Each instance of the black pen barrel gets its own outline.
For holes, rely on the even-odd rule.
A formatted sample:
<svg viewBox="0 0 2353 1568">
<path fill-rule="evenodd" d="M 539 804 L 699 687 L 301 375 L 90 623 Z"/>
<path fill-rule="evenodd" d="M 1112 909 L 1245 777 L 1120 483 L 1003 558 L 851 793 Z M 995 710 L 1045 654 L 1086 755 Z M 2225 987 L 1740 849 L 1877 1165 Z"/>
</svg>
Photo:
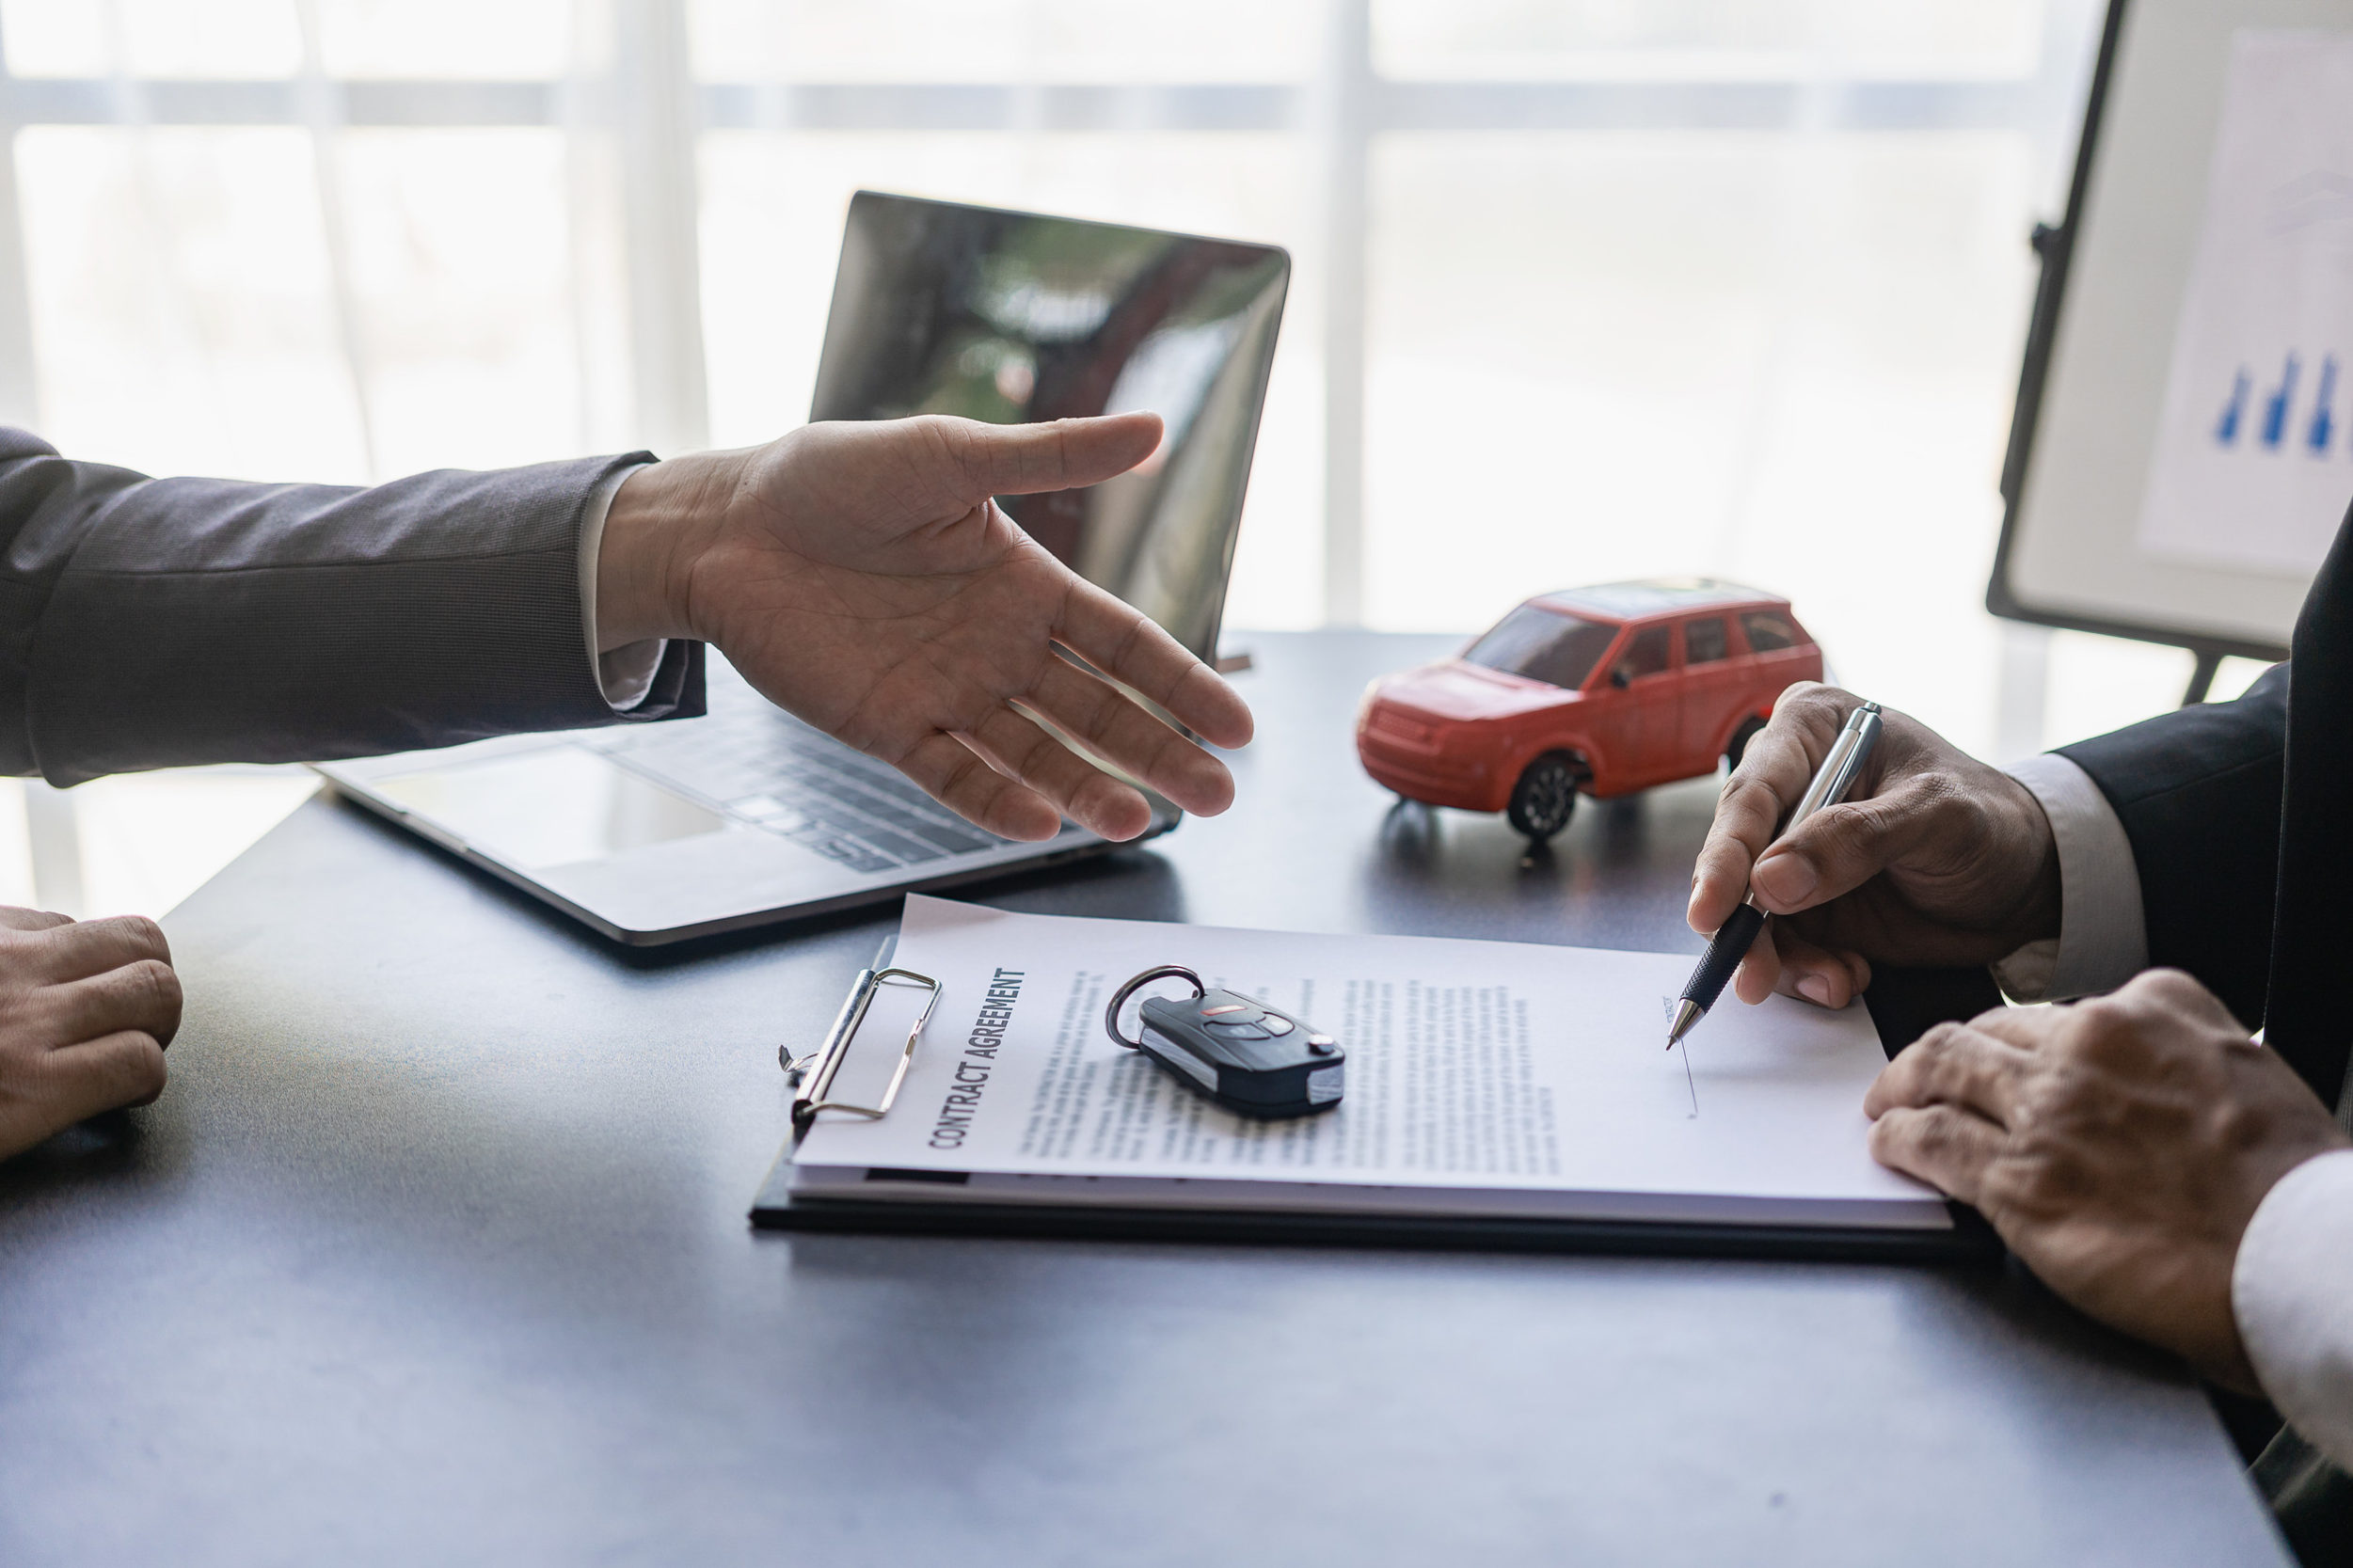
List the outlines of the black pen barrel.
<svg viewBox="0 0 2353 1568">
<path fill-rule="evenodd" d="M 1704 1010 L 1711 1008 L 1758 934 L 1766 917 L 1764 911 L 1745 902 L 1735 910 L 1711 940 L 1708 952 L 1681 993 L 1681 999 L 1693 1003 Z"/>
</svg>

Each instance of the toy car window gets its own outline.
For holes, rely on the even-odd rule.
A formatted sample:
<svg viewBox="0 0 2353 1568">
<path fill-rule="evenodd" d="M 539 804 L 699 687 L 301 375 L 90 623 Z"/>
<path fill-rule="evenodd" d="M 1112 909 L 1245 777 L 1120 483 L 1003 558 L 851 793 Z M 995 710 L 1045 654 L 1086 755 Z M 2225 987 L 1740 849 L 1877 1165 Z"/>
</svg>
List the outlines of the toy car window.
<svg viewBox="0 0 2353 1568">
<path fill-rule="evenodd" d="M 1728 649 L 1727 632 L 1725 622 L 1717 617 L 1689 622 L 1685 627 L 1685 657 L 1687 665 L 1720 661 L 1726 657 Z"/>
<path fill-rule="evenodd" d="M 1499 622 L 1462 656 L 1467 662 L 1574 689 L 1582 686 L 1617 635 L 1620 627 L 1524 604 Z"/>
<path fill-rule="evenodd" d="M 1800 639 L 1793 623 L 1785 615 L 1770 611 L 1750 611 L 1741 614 L 1741 620 L 1752 651 L 1762 653 L 1795 647 Z"/>
<path fill-rule="evenodd" d="M 1664 672 L 1669 665 L 1669 626 L 1660 626 L 1643 629 L 1630 641 L 1615 667 L 1630 677 L 1637 678 Z"/>
</svg>

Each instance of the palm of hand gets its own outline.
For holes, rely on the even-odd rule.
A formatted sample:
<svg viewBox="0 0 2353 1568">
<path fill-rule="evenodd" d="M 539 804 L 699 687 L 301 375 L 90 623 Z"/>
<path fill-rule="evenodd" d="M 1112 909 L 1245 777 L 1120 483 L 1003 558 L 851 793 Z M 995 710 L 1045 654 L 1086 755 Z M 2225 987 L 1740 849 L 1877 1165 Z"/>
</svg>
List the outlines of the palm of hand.
<svg viewBox="0 0 2353 1568">
<path fill-rule="evenodd" d="M 1198 660 L 1139 612 L 1081 578 L 1014 526 L 991 498 L 1091 483 L 1132 467 L 1158 439 L 1157 420 L 1132 418 L 1001 428 L 943 418 L 806 427 L 754 455 L 693 562 L 686 617 L 768 698 L 845 742 L 892 764 L 972 821 L 1010 839 L 1049 838 L 1066 815 L 1110 839 L 1135 837 L 1153 820 L 1144 796 L 1064 746 L 1039 720 L 1193 812 L 1216 813 L 1232 801 L 1232 782 L 1223 766 L 1120 689 L 1138 691 L 1213 741 L 1236 746 L 1249 738 L 1248 709 Z"/>
<path fill-rule="evenodd" d="M 773 701 L 862 750 L 887 756 L 929 729 L 972 734 L 994 705 L 1035 687 L 1049 657 L 1057 613 L 1066 596 L 1068 570 L 1013 528 L 994 506 L 985 502 L 953 518 L 894 528 L 888 520 L 858 531 L 877 538 L 866 549 L 847 549 L 835 540 L 809 542 L 781 519 L 766 538 L 751 538 L 712 562 L 729 578 L 728 608 L 717 638 L 744 676 Z"/>
</svg>

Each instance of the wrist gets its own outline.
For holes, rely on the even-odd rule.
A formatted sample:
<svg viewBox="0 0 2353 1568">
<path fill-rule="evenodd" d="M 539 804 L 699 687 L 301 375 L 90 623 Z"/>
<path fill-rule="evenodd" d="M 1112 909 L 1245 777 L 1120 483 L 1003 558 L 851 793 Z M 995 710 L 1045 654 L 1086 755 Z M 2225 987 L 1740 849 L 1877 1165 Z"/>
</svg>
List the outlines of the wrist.
<svg viewBox="0 0 2353 1568">
<path fill-rule="evenodd" d="M 694 563 L 713 541 L 736 491 L 740 468 L 739 452 L 708 452 L 655 463 L 629 473 L 612 498 L 599 546 L 596 575 L 596 628 L 600 653 L 652 639 L 698 637 L 692 594 Z"/>
</svg>

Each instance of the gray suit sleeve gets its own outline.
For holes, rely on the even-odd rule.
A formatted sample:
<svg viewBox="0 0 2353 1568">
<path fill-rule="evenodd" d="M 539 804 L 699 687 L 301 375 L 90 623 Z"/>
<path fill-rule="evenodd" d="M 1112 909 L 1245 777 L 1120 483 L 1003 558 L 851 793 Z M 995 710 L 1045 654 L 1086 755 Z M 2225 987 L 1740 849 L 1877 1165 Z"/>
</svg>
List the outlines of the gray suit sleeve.
<svg viewBox="0 0 2353 1568">
<path fill-rule="evenodd" d="M 584 652 L 578 550 L 583 506 L 604 477 L 645 453 L 487 472 L 436 471 L 369 488 L 160 478 L 65 459 L 30 434 L 0 427 L 0 770 L 70 784 L 106 773 L 215 761 L 314 761 L 440 746 L 507 733 L 692 716 L 703 712 L 703 645 L 673 641 L 644 705 L 619 714 L 605 701 Z"/>
</svg>

